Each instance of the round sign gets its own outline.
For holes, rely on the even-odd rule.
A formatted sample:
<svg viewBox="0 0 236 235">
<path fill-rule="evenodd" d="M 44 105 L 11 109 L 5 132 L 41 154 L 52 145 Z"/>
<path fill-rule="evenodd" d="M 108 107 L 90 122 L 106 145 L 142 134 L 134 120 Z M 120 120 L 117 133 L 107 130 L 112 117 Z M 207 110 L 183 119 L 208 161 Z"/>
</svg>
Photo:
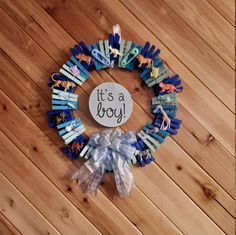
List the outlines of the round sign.
<svg viewBox="0 0 236 235">
<path fill-rule="evenodd" d="M 133 106 L 133 102 L 130 93 L 124 87 L 117 83 L 111 82 L 106 82 L 108 83 L 103 83 L 97 86 L 92 92 L 89 98 L 89 106 L 90 112 L 95 120 L 100 124 L 107 127 L 116 127 L 121 125 L 127 121 L 130 117 L 132 112 Z"/>
</svg>

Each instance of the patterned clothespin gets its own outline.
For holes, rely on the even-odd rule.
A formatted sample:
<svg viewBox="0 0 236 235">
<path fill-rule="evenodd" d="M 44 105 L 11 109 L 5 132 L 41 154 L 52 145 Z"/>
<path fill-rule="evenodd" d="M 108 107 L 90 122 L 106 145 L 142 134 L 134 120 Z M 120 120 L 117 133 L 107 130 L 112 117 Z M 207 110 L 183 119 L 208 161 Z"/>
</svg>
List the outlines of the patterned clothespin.
<svg viewBox="0 0 236 235">
<path fill-rule="evenodd" d="M 72 93 L 66 92 L 61 91 L 57 89 L 52 89 L 53 92 L 52 97 L 52 110 L 62 110 L 73 109 L 77 109 L 77 103 L 78 95 Z"/>
</svg>

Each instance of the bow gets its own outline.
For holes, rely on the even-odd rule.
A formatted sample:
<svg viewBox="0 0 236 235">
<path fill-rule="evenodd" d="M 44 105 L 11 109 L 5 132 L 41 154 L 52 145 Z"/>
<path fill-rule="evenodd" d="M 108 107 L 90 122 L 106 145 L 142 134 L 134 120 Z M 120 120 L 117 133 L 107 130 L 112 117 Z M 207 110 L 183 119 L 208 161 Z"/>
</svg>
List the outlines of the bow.
<svg viewBox="0 0 236 235">
<path fill-rule="evenodd" d="M 82 183 L 87 183 L 87 192 L 96 192 L 97 188 L 101 181 L 106 171 L 107 167 L 111 166 L 113 170 L 117 189 L 121 197 L 129 195 L 131 189 L 134 184 L 134 178 L 132 173 L 126 160 L 133 158 L 136 149 L 131 144 L 137 141 L 134 132 L 129 132 L 122 134 L 120 130 L 116 129 L 116 130 L 107 129 L 100 133 L 93 133 L 89 141 L 89 146 L 90 144 L 93 148 L 90 154 L 91 157 L 84 164 L 72 177 L 72 179 L 78 179 L 78 186 Z"/>
</svg>

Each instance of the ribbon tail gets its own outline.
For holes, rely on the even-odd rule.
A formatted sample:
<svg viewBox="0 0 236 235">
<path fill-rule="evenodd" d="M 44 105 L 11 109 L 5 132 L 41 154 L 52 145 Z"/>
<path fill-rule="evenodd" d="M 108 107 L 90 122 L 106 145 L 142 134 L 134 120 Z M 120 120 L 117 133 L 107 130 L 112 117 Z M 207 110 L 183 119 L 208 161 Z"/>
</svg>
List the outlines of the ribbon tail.
<svg viewBox="0 0 236 235">
<path fill-rule="evenodd" d="M 103 165 L 97 169 L 94 173 L 90 175 L 89 181 L 87 187 L 87 192 L 92 192 L 96 193 L 97 191 L 97 189 L 104 175 L 106 170 L 106 166 L 104 165 Z"/>
<path fill-rule="evenodd" d="M 134 177 L 126 160 L 124 157 L 118 154 L 114 154 L 113 158 L 112 159 L 112 168 L 113 168 L 116 185 L 118 191 L 121 198 L 122 197 L 129 196 L 131 190 L 134 185 Z"/>
<path fill-rule="evenodd" d="M 89 169 L 84 165 L 79 169 L 79 170 L 75 172 L 71 178 L 72 179 L 76 179 L 77 181 L 78 186 L 79 186 L 83 183 L 87 183 L 89 179 L 91 173 Z"/>
<path fill-rule="evenodd" d="M 86 185 L 87 189 L 86 191 L 89 192 L 94 192 L 96 193 L 98 185 L 99 185 L 105 173 L 107 164 L 106 161 L 97 162 L 92 159 L 89 159 L 88 161 L 84 163 L 84 165 L 77 171 L 76 171 L 72 177 L 72 179 L 76 179 L 79 187 L 83 182 Z"/>
</svg>

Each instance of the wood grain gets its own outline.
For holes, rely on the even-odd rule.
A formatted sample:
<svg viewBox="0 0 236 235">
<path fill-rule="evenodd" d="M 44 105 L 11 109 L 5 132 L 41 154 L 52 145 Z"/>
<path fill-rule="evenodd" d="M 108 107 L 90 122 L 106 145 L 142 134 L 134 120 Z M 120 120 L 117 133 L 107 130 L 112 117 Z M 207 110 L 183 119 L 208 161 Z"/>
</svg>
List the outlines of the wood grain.
<svg viewBox="0 0 236 235">
<path fill-rule="evenodd" d="M 233 0 L 226 0 L 228 1 L 220 0 L 208 0 L 211 5 L 215 7 L 215 9 L 227 19 L 231 24 L 235 26 L 235 1 Z"/>
<path fill-rule="evenodd" d="M 21 233 L 17 230 L 13 224 L 8 221 L 10 220 L 6 220 L 8 219 L 1 213 L 0 214 L 0 230 L 2 234 L 3 235 L 21 235 Z"/>
<path fill-rule="evenodd" d="M 8 231 L 19 233 L 10 223 L 22 233 L 47 234 L 46 230 L 52 229 L 52 234 L 75 234 L 80 231 L 84 234 L 206 234 L 234 234 L 235 228 L 234 219 L 235 215 L 234 206 L 235 191 L 234 172 L 235 163 L 234 154 L 234 116 L 232 80 L 234 57 L 232 49 L 233 37 L 231 21 L 217 8 L 226 9 L 228 3 L 218 6 L 210 1 L 196 3 L 192 1 L 181 2 L 164 0 L 140 2 L 136 5 L 133 1 L 85 1 L 81 0 L 59 1 L 39 1 L 31 0 L 21 1 L 5 0 L 0 3 L 1 26 L 0 41 L 0 54 L 1 87 L 0 100 L 0 127 L 3 132 L 0 137 L 2 142 L 0 168 L 0 184 L 4 190 L 2 203 L 9 211 L 8 217 L 3 216 L 4 220 L 3 227 Z M 143 169 L 136 167 L 132 168 L 137 182 L 130 198 L 118 199 L 112 173 L 105 176 L 96 196 L 84 193 L 69 179 L 71 174 L 82 165 L 83 160 L 72 162 L 60 152 L 63 143 L 54 130 L 48 128 L 44 114 L 50 106 L 50 91 L 47 87 L 47 79 L 51 72 L 57 71 L 68 57 L 68 49 L 81 39 L 88 43 L 106 38 L 113 24 L 118 22 L 121 24 L 123 37 L 142 44 L 147 40 L 157 45 L 162 51 L 162 58 L 166 60 L 173 71 L 178 72 L 182 78 L 185 92 L 180 95 L 179 118 L 183 120 L 183 127 L 178 135 L 168 139 L 156 156 L 156 161 Z M 118 69 L 110 69 L 102 72 L 93 72 L 88 82 L 78 89 L 80 109 L 73 113 L 76 117 L 80 116 L 87 129 L 87 135 L 103 128 L 94 122 L 89 112 L 87 103 L 89 95 L 95 86 L 105 81 L 115 81 L 126 87 L 132 95 L 134 103 L 134 111 L 129 121 L 122 126 L 123 131 L 132 129 L 136 131 L 153 118 L 149 111 L 152 92 L 141 84 L 138 78 L 138 72 L 128 73 Z M 16 205 L 21 205 L 22 210 L 14 212 L 7 202 L 8 197 L 12 198 Z M 37 217 L 42 225 L 38 227 L 29 217 Z M 224 73 L 226 78 L 221 85 L 222 93 L 217 85 Z M 181 41 L 183 34 L 186 39 L 186 45 Z M 228 96 L 222 96 L 229 87 Z M 154 25 L 151 18 L 160 22 Z M 20 215 L 26 218 L 21 224 Z M 45 208 L 49 201 L 51 208 Z M 159 39 L 155 32 L 161 33 Z M 175 37 L 168 36 L 175 33 Z"/>
<path fill-rule="evenodd" d="M 235 62 L 234 51 L 234 28 L 224 17 L 220 17 L 216 9 L 210 5 L 207 1 L 203 0 L 196 1 L 180 0 L 164 0 L 182 20 L 194 30 L 209 46 L 211 48 L 220 56 L 234 69 Z"/>
<path fill-rule="evenodd" d="M 0 185 L 1 189 L 0 200 L 1 212 L 6 216 L 8 220 L 13 221 L 18 230 L 23 234 L 36 234 L 34 235 L 47 234 L 58 235 L 60 234 L 32 205 L 15 187 L 12 183 L 7 180 L 5 176 L 0 173 Z M 4 145 L 8 145 L 15 148 L 15 145 L 9 141 L 5 135 L 1 131 L 0 136 L 1 141 Z M 3 152 L 0 153 L 3 154 Z"/>
</svg>

